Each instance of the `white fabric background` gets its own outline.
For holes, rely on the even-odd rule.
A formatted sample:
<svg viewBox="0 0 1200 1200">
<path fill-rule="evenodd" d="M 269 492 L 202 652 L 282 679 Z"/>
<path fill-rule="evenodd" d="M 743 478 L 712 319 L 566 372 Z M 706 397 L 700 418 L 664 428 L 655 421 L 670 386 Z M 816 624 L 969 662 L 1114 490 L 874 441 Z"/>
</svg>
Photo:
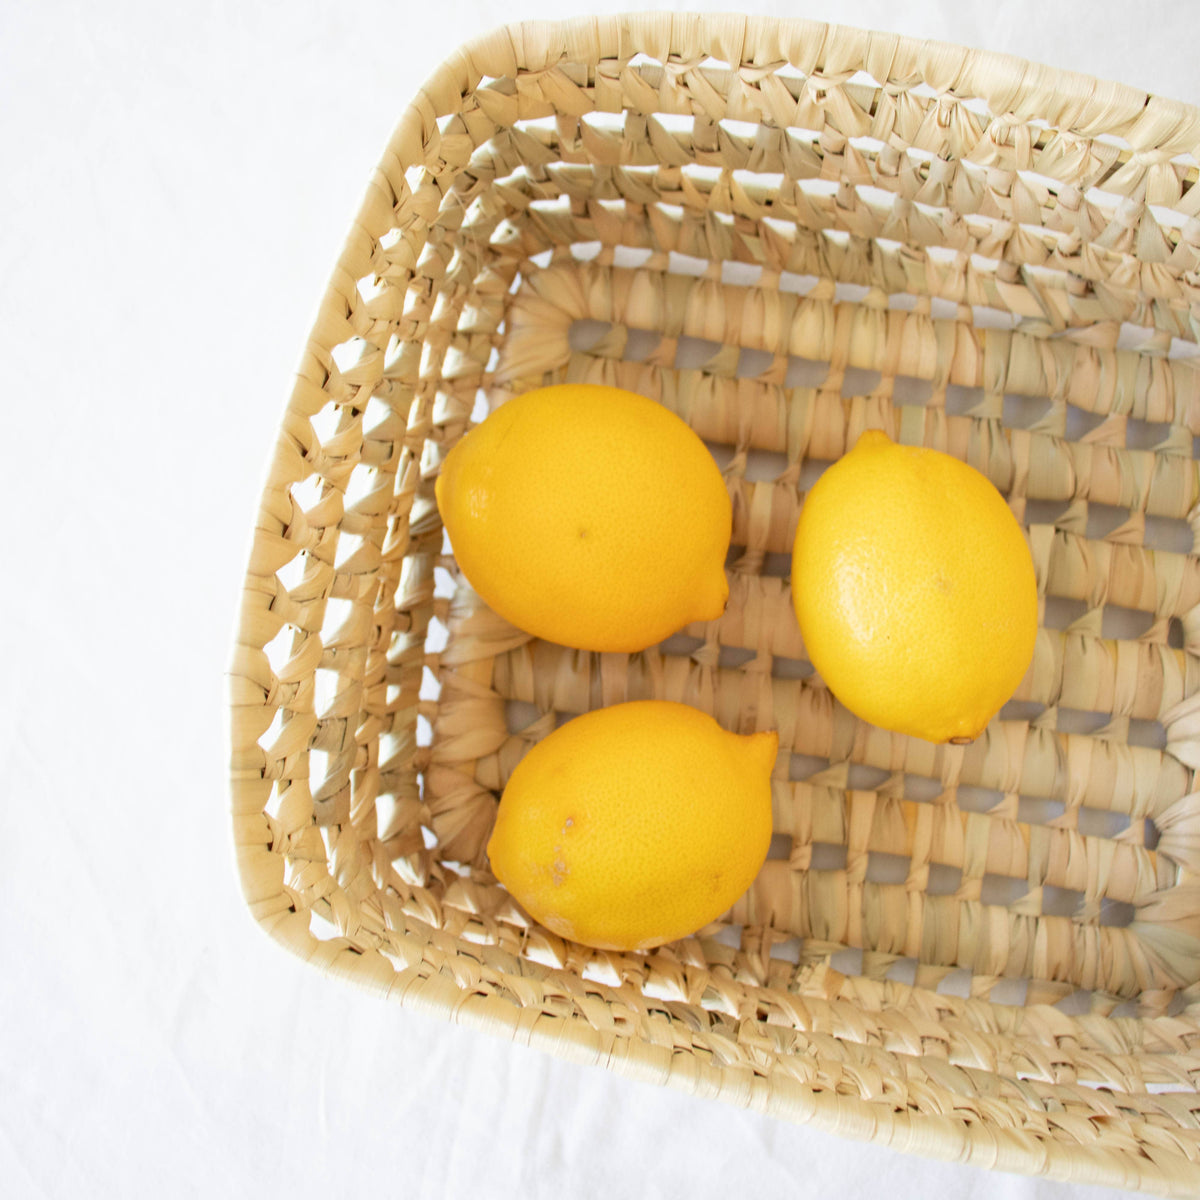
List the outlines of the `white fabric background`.
<svg viewBox="0 0 1200 1200">
<path fill-rule="evenodd" d="M 264 465 L 311 319 L 368 176 L 400 112 L 422 80 L 457 44 L 503 20 L 623 9 L 609 0 L 531 0 L 500 11 L 475 0 L 329 2 L 8 0 L 0 9 L 0 428 L 3 438 L 0 719 L 0 1193 L 8 1197 L 229 1196 L 582 1197 L 846 1196 L 1094 1199 L 1117 1194 L 909 1158 L 561 1061 L 379 1001 L 294 960 L 256 929 L 237 891 L 226 811 L 224 682 L 234 614 Z M 759 0 L 756 11 L 803 15 L 1004 50 L 1200 102 L 1200 5 L 1104 0 L 841 0 L 791 6 Z"/>
</svg>

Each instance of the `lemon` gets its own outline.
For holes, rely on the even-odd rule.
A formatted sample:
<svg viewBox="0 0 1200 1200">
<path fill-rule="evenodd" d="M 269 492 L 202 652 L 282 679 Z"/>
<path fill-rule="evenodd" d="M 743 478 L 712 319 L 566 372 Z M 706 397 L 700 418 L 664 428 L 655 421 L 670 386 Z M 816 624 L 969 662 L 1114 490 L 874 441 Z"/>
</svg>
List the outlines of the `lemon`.
<svg viewBox="0 0 1200 1200">
<path fill-rule="evenodd" d="M 516 766 L 503 793 L 488 850 L 494 874 L 531 916 L 559 935 L 600 949 L 644 950 L 692 934 L 722 914 L 749 887 L 766 857 L 772 830 L 770 777 L 779 743 L 776 732 L 732 735 L 710 716 L 687 705 L 663 701 L 634 701 L 599 709 L 570 720 L 531 748 Z"/>
<path fill-rule="evenodd" d="M 993 484 L 974 468 L 940 451 L 896 445 L 881 431 L 867 431 L 848 454 L 825 471 L 808 494 L 800 514 L 793 552 L 792 588 L 795 610 L 810 660 L 833 694 L 857 716 L 878 726 L 935 742 L 973 740 L 1018 687 L 1033 658 L 1039 600 L 1031 555 L 1019 523 Z"/>
<path fill-rule="evenodd" d="M 715 459 L 694 431 L 661 404 L 621 389 L 596 385 L 564 384 L 535 390 L 506 401 L 448 452 L 436 483 L 437 502 L 459 567 L 483 600 L 508 621 L 535 636 L 570 647 L 601 651 L 638 651 L 669 636 L 690 622 L 718 618 L 729 596 L 724 563 L 731 533 L 732 505 Z"/>
</svg>

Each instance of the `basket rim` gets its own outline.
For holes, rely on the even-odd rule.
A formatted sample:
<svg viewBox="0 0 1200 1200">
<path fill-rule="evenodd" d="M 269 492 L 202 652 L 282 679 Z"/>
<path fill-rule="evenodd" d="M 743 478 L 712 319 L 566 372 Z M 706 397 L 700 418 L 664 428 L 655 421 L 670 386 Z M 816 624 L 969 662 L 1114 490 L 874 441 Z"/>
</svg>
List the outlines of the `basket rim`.
<svg viewBox="0 0 1200 1200">
<path fill-rule="evenodd" d="M 609 48 L 620 62 L 645 52 L 640 34 L 667 37 L 669 48 L 683 39 L 700 42 L 704 55 L 715 59 L 735 45 L 743 49 L 751 35 L 779 31 L 801 44 L 818 43 L 810 62 L 795 55 L 778 60 L 811 70 L 824 68 L 830 44 L 842 35 L 862 39 L 861 61 L 893 61 L 903 53 L 915 55 L 922 69 L 911 78 L 949 93 L 987 100 L 992 109 L 1021 118 L 1024 114 L 1007 104 L 1038 83 L 1049 89 L 1066 123 L 1039 114 L 1049 127 L 1088 136 L 1104 134 L 1128 140 L 1132 153 L 1160 157 L 1168 148 L 1179 154 L 1191 150 L 1200 159 L 1200 107 L 1128 85 L 1009 54 L 967 47 L 945 41 L 800 18 L 761 17 L 738 13 L 700 14 L 683 11 L 623 14 L 550 20 L 528 20 L 504 24 L 464 42 L 426 77 L 394 126 L 337 261 L 321 307 L 343 298 L 337 286 L 340 272 L 356 279 L 369 258 L 369 238 L 379 234 L 398 197 L 388 174 L 405 162 L 409 144 L 427 145 L 437 133 L 437 119 L 456 112 L 455 102 L 474 90 L 485 77 L 502 77 L 507 73 L 545 71 L 565 61 L 592 67 L 607 59 L 602 48 Z M 559 54 L 534 53 L 551 30 L 558 35 Z M 585 56 L 571 56 L 570 51 L 589 33 L 597 50 Z M 1169 126 L 1175 130 L 1165 144 L 1155 136 Z M 1114 108 L 1127 114 L 1116 120 L 1109 113 Z"/>
<path fill-rule="evenodd" d="M 1200 151 L 1200 108 L 1136 88 L 1020 58 L 945 42 L 797 18 L 666 12 L 505 23 L 464 43 L 431 72 L 404 109 L 381 155 L 317 307 L 282 422 L 327 382 L 319 356 L 349 336 L 347 293 L 369 265 L 372 242 L 390 226 L 406 164 L 438 134 L 438 123 L 486 78 L 546 70 L 565 62 L 591 67 L 645 53 L 665 63 L 671 54 L 708 57 L 737 69 L 764 70 L 784 61 L 802 70 L 854 74 L 834 53 L 849 38 L 861 63 L 888 67 L 904 56 L 920 65 L 903 83 L 918 80 L 944 92 L 985 99 L 993 110 L 1023 120 L 1038 115 L 1051 127 L 1091 136 L 1103 133 L 1123 139 L 1134 157 Z M 376 952 L 359 953 L 344 938 L 321 943 L 297 920 L 283 887 L 283 861 L 264 843 L 255 821 L 271 783 L 245 763 L 239 724 L 244 711 L 263 707 L 264 681 L 248 663 L 247 651 L 261 649 L 262 603 L 253 559 L 272 518 L 272 479 L 290 451 L 281 432 L 261 491 L 227 674 L 229 789 L 238 875 L 245 900 L 261 929 L 287 950 L 327 971 L 440 1016 L 506 1035 L 554 1054 L 608 1067 L 623 1074 L 773 1113 L 843 1136 L 880 1142 L 905 1152 L 1055 1178 L 1187 1195 L 1192 1165 L 1185 1157 L 1160 1150 L 1153 1159 L 1116 1152 L 1090 1157 L 1039 1135 L 922 1113 L 896 1113 L 880 1102 L 814 1090 L 778 1073 L 749 1076 L 679 1054 L 664 1060 L 659 1047 L 602 1033 L 577 1015 L 516 1019 L 513 1004 L 498 995 L 467 994 L 436 971 L 422 974 L 420 949 L 400 967 Z M 1060 120 L 1022 111 L 1027 96 L 1052 91 Z"/>
</svg>

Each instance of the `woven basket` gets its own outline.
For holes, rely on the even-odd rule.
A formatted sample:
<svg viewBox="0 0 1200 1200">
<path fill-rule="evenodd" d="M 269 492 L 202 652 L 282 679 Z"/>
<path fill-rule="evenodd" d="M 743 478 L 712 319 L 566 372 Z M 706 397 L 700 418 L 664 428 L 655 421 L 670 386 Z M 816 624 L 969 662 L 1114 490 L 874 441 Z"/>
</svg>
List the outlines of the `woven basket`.
<svg viewBox="0 0 1200 1200">
<path fill-rule="evenodd" d="M 1192 554 L 1199 496 L 1200 111 L 1120 86 L 955 47 L 797 21 L 657 14 L 513 26 L 470 43 L 437 71 L 399 120 L 328 287 L 284 416 L 255 527 L 231 674 L 232 810 L 242 885 L 252 912 L 274 938 L 315 965 L 413 1005 L 570 1057 L 923 1155 L 1169 1194 L 1200 1193 L 1200 801 L 1200 559 Z M 728 611 L 640 654 L 588 654 L 533 640 L 486 609 L 456 570 L 433 498 L 440 460 L 467 428 L 512 394 L 563 379 L 617 384 L 659 400 L 698 430 L 722 464 L 735 507 Z M 1042 598 L 1035 660 L 1014 698 L 974 744 L 939 747 L 860 723 L 835 701 L 808 665 L 789 599 L 790 543 L 806 488 L 870 426 L 966 459 L 994 480 L 1028 530 Z M 739 731 L 778 729 L 772 852 L 751 889 L 717 925 L 649 954 L 606 954 L 566 942 L 532 923 L 493 880 L 484 850 L 500 791 L 520 756 L 564 717 L 642 696 L 683 700 Z"/>
</svg>

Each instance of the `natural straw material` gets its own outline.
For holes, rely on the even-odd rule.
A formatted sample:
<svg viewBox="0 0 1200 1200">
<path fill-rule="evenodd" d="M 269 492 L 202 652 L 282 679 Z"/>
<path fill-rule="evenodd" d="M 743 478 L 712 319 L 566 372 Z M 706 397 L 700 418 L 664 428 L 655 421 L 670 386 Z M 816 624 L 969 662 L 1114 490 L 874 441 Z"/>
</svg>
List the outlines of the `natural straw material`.
<svg viewBox="0 0 1200 1200">
<path fill-rule="evenodd" d="M 307 960 L 409 1003 L 592 1063 L 906 1150 L 1006 1169 L 1181 1195 L 1200 1189 L 1200 560 L 1197 556 L 1200 308 L 1200 112 L 1137 91 L 984 53 L 798 21 L 659 14 L 513 26 L 471 43 L 439 69 L 400 119 L 326 292 L 279 435 L 255 528 L 231 675 L 232 806 L 241 880 L 253 914 L 274 937 Z M 679 412 L 714 449 L 735 502 L 727 613 L 640 654 L 588 654 L 532 640 L 484 608 L 455 568 L 433 498 L 440 461 L 471 423 L 513 394 L 562 379 L 620 384 Z M 810 483 L 868 427 L 965 458 L 995 481 L 1028 529 L 1041 596 L 1036 659 L 1013 700 L 971 746 L 936 746 L 861 724 L 836 702 L 809 667 L 788 596 L 791 536 Z M 500 789 L 525 750 L 571 714 L 643 696 L 689 702 L 737 732 L 778 729 L 773 850 L 756 883 L 718 926 L 644 956 L 593 952 L 533 926 L 494 882 L 484 852 Z"/>
</svg>

